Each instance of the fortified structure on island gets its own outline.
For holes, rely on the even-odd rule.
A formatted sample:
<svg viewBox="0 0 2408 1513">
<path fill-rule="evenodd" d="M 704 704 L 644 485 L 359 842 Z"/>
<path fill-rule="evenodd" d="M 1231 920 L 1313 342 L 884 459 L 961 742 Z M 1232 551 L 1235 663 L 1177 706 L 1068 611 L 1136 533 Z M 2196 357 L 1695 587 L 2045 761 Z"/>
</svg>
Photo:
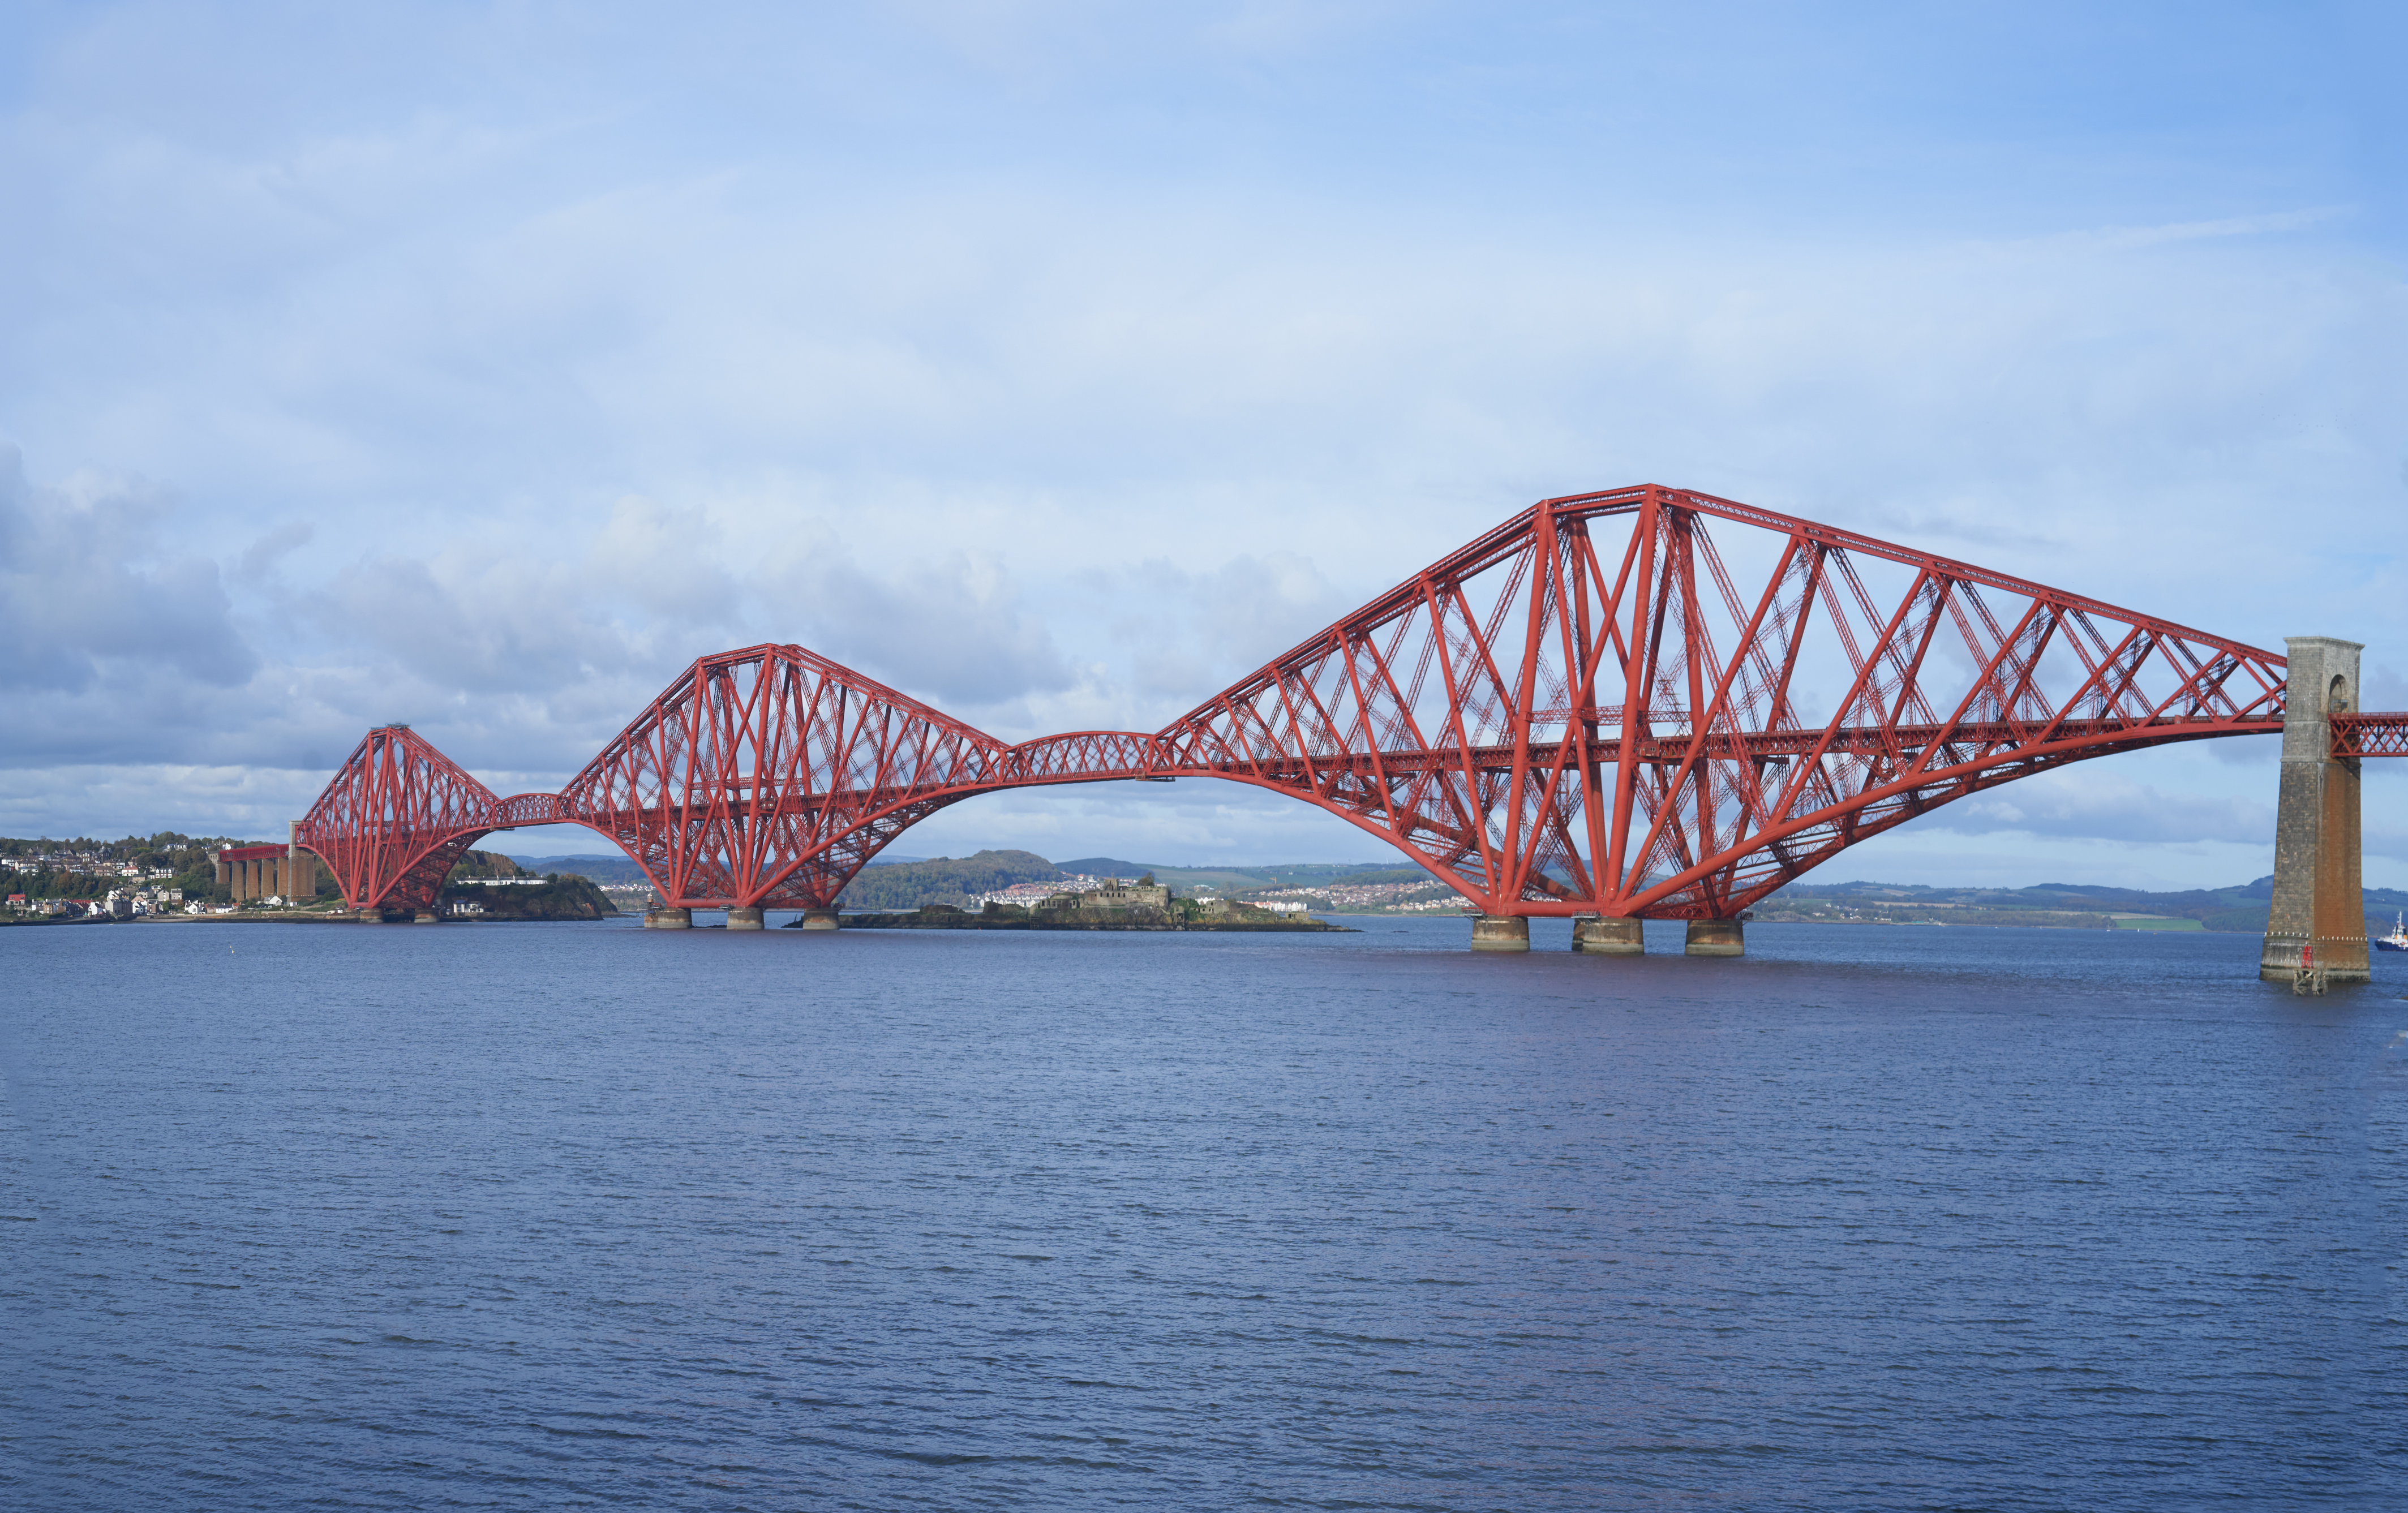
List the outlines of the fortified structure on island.
<svg viewBox="0 0 2408 1513">
<path fill-rule="evenodd" d="M 1574 950 L 1598 957 L 1642 953 L 1642 920 L 1684 921 L 1689 955 L 1741 955 L 1749 907 L 1852 846 L 1955 800 L 2070 763 L 2179 741 L 2283 733 L 2277 890 L 2260 970 L 2364 978 L 2366 946 L 2358 879 L 2358 761 L 2408 753 L 2408 715 L 2357 710 L 2358 646 L 2323 637 L 2292 640 L 2288 657 L 1978 566 L 1698 492 L 1649 485 L 1540 501 L 1154 733 L 1086 731 L 1009 744 L 797 645 L 762 645 L 700 658 L 558 792 L 498 796 L 403 724 L 371 730 L 300 825 L 296 843 L 324 860 L 355 909 L 427 911 L 452 864 L 492 830 L 572 821 L 604 834 L 641 865 L 656 890 L 655 927 L 690 926 L 692 909 L 725 909 L 731 930 L 760 929 L 767 908 L 805 910 L 807 929 L 837 929 L 838 897 L 861 866 L 911 825 L 953 803 L 1014 787 L 1132 779 L 1220 778 L 1311 802 L 1391 844 L 1471 902 L 1474 950 L 1528 950 L 1531 917 L 1570 918 Z"/>
</svg>

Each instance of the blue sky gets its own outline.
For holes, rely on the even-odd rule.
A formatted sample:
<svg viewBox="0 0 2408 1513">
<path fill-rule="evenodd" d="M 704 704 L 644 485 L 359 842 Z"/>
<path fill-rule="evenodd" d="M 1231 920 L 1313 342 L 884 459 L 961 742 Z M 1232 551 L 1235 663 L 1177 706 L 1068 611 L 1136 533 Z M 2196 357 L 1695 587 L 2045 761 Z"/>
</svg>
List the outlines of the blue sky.
<svg viewBox="0 0 2408 1513">
<path fill-rule="evenodd" d="M 1156 724 L 1536 497 L 1648 479 L 1692 487 L 1885 535 L 2270 647 L 2300 633 L 2366 641 L 2370 701 L 2408 708 L 2400 546 L 2408 514 L 2408 342 L 2397 7 L 2299 6 L 17 6 L 0 50 L 0 832 L 280 831 L 368 723 L 404 718 L 503 792 L 556 785 L 698 651 L 797 639 L 1004 735 Z M 1831 878 L 2213 884 L 2268 870 L 2273 754 L 2256 741 L 2086 764 L 1933 815 L 1826 868 Z M 986 844 L 1168 862 L 1378 855 L 1376 844 L 1301 806 L 1206 783 L 999 795 L 947 810 L 897 849 L 955 854 Z M 2408 886 L 2408 773 L 2369 768 L 2368 878 Z M 569 832 L 512 849 L 591 849 Z"/>
</svg>

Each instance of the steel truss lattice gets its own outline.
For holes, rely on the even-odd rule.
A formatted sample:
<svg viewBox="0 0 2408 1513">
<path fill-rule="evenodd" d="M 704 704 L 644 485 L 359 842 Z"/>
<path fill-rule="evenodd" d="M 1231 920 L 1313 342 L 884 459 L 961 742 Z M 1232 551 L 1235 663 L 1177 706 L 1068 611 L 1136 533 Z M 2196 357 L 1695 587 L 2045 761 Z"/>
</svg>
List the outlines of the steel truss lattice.
<svg viewBox="0 0 2408 1513">
<path fill-rule="evenodd" d="M 1213 776 L 1312 802 L 1396 845 L 1489 913 L 1728 919 L 1844 849 L 1949 802 L 2074 761 L 2176 741 L 2280 731 L 2286 664 L 2276 654 L 1968 564 L 1700 493 L 1647 486 L 1541 501 L 1154 734 L 1080 731 L 1011 746 L 799 646 L 762 645 L 701 658 L 557 793 L 499 798 L 404 727 L 372 731 L 312 809 L 299 838 L 323 857 L 355 906 L 425 906 L 457 856 L 490 830 L 569 821 L 602 832 L 639 863 L 663 900 L 683 906 L 829 907 L 860 867 L 908 826 L 946 806 L 1005 788 L 1117 779 Z M 2408 715 L 2336 719 L 2336 756 L 2408 753 Z"/>
</svg>

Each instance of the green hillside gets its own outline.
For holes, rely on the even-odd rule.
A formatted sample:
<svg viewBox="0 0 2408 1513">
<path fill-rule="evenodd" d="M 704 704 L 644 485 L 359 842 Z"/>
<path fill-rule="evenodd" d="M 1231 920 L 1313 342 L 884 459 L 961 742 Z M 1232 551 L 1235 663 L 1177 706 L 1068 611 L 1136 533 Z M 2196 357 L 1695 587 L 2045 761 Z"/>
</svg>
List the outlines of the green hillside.
<svg viewBox="0 0 2408 1513">
<path fill-rule="evenodd" d="M 929 904 L 961 905 L 969 897 L 1018 883 L 1056 880 L 1064 871 L 1037 854 L 1023 850 L 982 850 L 964 860 L 943 858 L 863 869 L 838 898 L 839 908 L 883 912 L 909 911 Z"/>
<path fill-rule="evenodd" d="M 2218 889 L 2157 892 L 2057 883 L 2010 890 L 1856 882 L 1793 885 L 1773 895 L 1755 911 L 1758 920 L 1926 920 L 1959 923 L 2138 929 L 2185 929 L 2263 935 L 2267 927 L 2272 891 L 2271 875 L 2246 884 Z M 2363 891 L 2370 934 L 2388 933 L 2396 911 L 2408 907 L 2408 891 L 2370 888 Z"/>
<path fill-rule="evenodd" d="M 1426 872 L 1412 866 L 1384 866 L 1358 862 L 1286 864 L 1245 866 L 1181 867 L 1098 856 L 1056 863 L 1063 873 L 1133 878 L 1151 872 L 1158 880 L 1183 892 L 1205 887 L 1225 893 L 1253 890 L 1379 881 L 1418 881 L 1429 879 Z"/>
</svg>

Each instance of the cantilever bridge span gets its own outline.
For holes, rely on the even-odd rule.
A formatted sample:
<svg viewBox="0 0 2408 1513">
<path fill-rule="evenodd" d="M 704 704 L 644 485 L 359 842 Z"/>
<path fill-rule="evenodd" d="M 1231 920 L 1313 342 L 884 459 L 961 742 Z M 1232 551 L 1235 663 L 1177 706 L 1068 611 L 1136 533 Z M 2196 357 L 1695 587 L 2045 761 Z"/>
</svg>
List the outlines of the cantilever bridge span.
<svg viewBox="0 0 2408 1513">
<path fill-rule="evenodd" d="M 763 645 L 700 658 L 558 792 L 497 796 L 406 726 L 370 731 L 298 828 L 296 841 L 323 858 L 354 907 L 426 907 L 460 854 L 492 830 L 571 821 L 605 834 L 642 865 L 663 900 L 677 906 L 825 909 L 880 848 L 938 808 L 1003 788 L 1132 778 L 1219 778 L 1277 791 L 1319 806 L 1399 848 L 1494 917 L 1560 915 L 1726 921 L 1844 849 L 1954 800 L 2071 762 L 2171 742 L 2282 731 L 2296 693 L 2284 656 L 2077 595 L 1856 534 L 1690 492 L 1646 486 L 1540 501 L 1155 733 L 1081 732 L 1010 745 L 798 646 Z M 2344 677 L 2315 692 L 2330 760 L 2408 752 L 2408 716 L 2357 713 L 2354 650 Z"/>
</svg>

